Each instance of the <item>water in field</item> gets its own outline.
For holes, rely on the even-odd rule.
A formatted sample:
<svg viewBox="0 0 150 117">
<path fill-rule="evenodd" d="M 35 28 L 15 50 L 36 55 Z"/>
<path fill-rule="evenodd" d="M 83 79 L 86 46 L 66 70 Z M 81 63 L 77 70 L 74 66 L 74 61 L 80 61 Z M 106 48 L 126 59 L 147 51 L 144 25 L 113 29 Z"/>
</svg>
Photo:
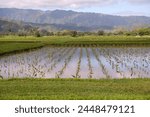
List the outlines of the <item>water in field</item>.
<svg viewBox="0 0 150 117">
<path fill-rule="evenodd" d="M 150 78 L 150 48 L 131 48 L 133 47 L 126 48 L 102 47 L 47 47 L 37 50 L 24 53 L 15 54 L 11 55 L 3 56 L 0 57 L 0 77 L 3 78 L 95 78 L 93 79 L 107 78 Z"/>
</svg>

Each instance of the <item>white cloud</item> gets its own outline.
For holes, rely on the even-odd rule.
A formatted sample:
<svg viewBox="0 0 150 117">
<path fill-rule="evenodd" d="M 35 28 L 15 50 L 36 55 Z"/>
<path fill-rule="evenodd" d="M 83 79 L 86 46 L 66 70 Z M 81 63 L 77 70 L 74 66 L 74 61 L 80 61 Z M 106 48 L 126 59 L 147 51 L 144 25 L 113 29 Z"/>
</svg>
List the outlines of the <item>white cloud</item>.
<svg viewBox="0 0 150 117">
<path fill-rule="evenodd" d="M 150 0 L 125 0 L 129 3 L 134 4 L 150 4 Z"/>
<path fill-rule="evenodd" d="M 74 9 L 92 7 L 98 7 L 105 6 L 109 5 L 116 4 L 119 2 L 121 3 L 122 2 L 128 2 L 130 4 L 140 4 L 138 5 L 143 4 L 150 4 L 150 0 L 125 0 L 127 1 L 121 0 L 1 0 L 0 3 L 0 7 L 5 7 L 12 8 L 10 7 L 21 8 L 38 8 L 43 9 L 43 8 L 47 9 L 56 8 L 61 8 Z"/>
<path fill-rule="evenodd" d="M 0 7 L 10 7 L 25 8 L 45 8 L 43 7 L 50 8 L 74 8 L 72 9 L 77 8 L 88 7 L 97 6 L 108 5 L 113 3 L 117 3 L 115 2 L 119 0 L 1 0 L 0 5 Z"/>
</svg>

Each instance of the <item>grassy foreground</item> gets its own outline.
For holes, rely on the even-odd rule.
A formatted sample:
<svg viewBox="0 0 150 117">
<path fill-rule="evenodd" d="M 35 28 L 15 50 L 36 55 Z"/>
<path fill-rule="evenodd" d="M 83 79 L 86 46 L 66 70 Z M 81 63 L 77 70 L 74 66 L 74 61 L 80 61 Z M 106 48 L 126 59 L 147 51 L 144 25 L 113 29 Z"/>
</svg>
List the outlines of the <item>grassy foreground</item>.
<svg viewBox="0 0 150 117">
<path fill-rule="evenodd" d="M 144 37 L 126 36 L 83 36 L 77 37 L 63 36 L 59 36 L 41 37 L 34 37 L 30 36 L 26 37 L 12 36 L 3 36 L 1 37 L 0 38 L 0 54 L 3 54 L 16 51 L 25 50 L 36 48 L 47 45 L 62 45 L 60 46 L 67 45 L 72 45 L 79 44 L 77 45 L 84 44 L 88 45 L 93 44 L 98 44 L 104 46 L 102 45 L 111 46 L 116 46 L 120 45 L 127 46 L 133 45 L 138 46 L 140 45 L 145 46 L 150 46 L 150 37 Z"/>
<path fill-rule="evenodd" d="M 0 98 L 1 100 L 6 99 L 22 99 L 20 100 L 29 99 L 34 99 L 38 100 L 42 99 L 47 100 L 47 99 L 56 100 L 60 100 L 58 99 L 65 100 L 71 99 L 76 100 L 83 100 L 81 99 L 88 100 L 101 100 L 99 99 L 106 100 L 111 100 L 109 99 L 115 100 L 120 99 L 118 100 L 132 99 L 136 99 L 140 100 L 144 99 L 145 100 L 149 100 L 150 98 L 150 79 L 120 79 L 114 80 L 116 79 L 109 80 L 105 79 L 99 80 L 91 80 L 71 79 L 12 79 L 8 80 L 0 80 Z"/>
</svg>

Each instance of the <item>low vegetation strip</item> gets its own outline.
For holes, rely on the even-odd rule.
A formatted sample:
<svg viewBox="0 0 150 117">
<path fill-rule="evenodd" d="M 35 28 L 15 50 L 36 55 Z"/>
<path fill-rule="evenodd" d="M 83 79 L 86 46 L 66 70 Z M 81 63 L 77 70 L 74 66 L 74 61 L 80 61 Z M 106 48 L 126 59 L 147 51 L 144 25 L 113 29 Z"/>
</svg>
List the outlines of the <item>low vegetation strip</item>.
<svg viewBox="0 0 150 117">
<path fill-rule="evenodd" d="M 150 42 L 150 37 L 148 36 L 79 36 L 75 37 L 67 36 L 48 36 L 42 37 L 26 36 L 28 37 L 22 36 L 2 36 L 4 37 L 0 37 L 0 43 L 4 41 L 13 42 L 11 41 L 17 42 L 15 41 L 23 42 L 27 42 L 32 41 L 37 42 L 41 41 L 39 42 L 44 42 L 50 44 L 54 44 L 58 43 L 59 44 L 69 42 L 67 43 L 74 42 L 80 42 L 82 44 L 84 42 L 88 42 L 86 43 L 91 42 L 127 42 L 125 41 L 130 42 Z"/>
<path fill-rule="evenodd" d="M 54 100 L 58 99 L 65 100 L 71 99 L 76 100 L 83 100 L 81 99 L 90 100 L 106 100 L 104 99 L 113 100 L 117 100 L 115 99 L 124 100 L 128 99 L 131 100 L 145 100 L 149 100 L 150 98 L 150 79 L 117 79 L 107 80 L 103 79 L 99 80 L 87 79 L 88 80 L 74 79 L 10 79 L 8 80 L 0 80 L 0 99 L 3 100 L 3 99 L 18 100 L 16 99 L 22 100 L 29 99 L 34 100 L 39 100 L 43 99 L 45 100 L 50 99 Z"/>
<path fill-rule="evenodd" d="M 36 48 L 39 48 L 45 45 L 41 43 L 2 43 L 4 44 L 0 44 L 0 55 L 7 54 L 7 53 L 11 53 L 15 52 L 28 50 Z"/>
</svg>

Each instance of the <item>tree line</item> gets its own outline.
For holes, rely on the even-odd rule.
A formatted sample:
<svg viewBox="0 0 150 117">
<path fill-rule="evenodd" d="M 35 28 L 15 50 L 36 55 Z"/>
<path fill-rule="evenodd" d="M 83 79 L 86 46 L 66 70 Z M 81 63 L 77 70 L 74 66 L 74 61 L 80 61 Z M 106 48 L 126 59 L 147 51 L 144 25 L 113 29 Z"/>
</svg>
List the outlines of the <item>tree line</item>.
<svg viewBox="0 0 150 117">
<path fill-rule="evenodd" d="M 70 36 L 74 37 L 79 36 L 91 36 L 89 35 L 98 36 L 105 36 L 118 35 L 135 36 L 139 36 L 150 35 L 150 27 L 145 27 L 147 28 L 137 28 L 132 30 L 118 29 L 111 31 L 107 31 L 101 30 L 90 32 L 84 32 L 72 30 L 65 30 L 54 32 L 49 31 L 44 29 L 34 28 L 23 29 L 19 30 L 16 32 L 10 29 L 7 29 L 9 30 L 3 32 L 1 31 L 0 30 L 0 35 L 10 35 L 27 36 L 34 36 L 38 37 L 47 36 Z"/>
</svg>

